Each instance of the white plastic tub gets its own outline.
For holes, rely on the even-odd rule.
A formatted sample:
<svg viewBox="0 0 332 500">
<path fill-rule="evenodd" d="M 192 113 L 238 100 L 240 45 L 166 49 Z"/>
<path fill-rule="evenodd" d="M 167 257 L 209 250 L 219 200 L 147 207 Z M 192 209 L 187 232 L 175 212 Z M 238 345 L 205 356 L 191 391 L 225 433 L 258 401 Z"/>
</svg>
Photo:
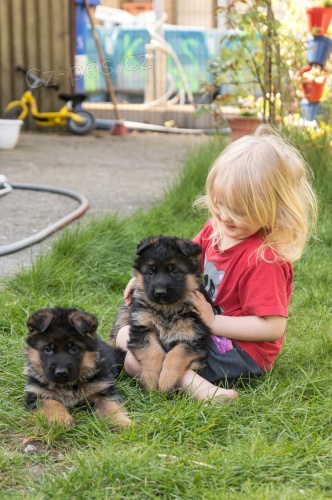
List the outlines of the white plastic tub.
<svg viewBox="0 0 332 500">
<path fill-rule="evenodd" d="M 16 145 L 18 141 L 21 127 L 23 123 L 23 120 L 4 119 L 0 119 L 0 149 L 13 149 Z"/>
</svg>

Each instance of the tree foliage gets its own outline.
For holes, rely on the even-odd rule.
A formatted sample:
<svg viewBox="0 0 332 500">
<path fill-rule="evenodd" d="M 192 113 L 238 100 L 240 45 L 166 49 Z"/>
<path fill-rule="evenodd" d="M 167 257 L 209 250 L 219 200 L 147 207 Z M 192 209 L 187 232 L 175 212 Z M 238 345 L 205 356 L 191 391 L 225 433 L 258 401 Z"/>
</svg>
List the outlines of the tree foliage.
<svg viewBox="0 0 332 500">
<path fill-rule="evenodd" d="M 296 42 L 293 34 L 286 33 L 282 24 L 276 17 L 273 5 L 273 0 L 247 0 L 237 1 L 231 0 L 226 7 L 218 7 L 218 11 L 224 15 L 230 28 L 220 41 L 220 52 L 216 58 L 211 61 L 210 70 L 214 79 L 215 86 L 228 89 L 232 86 L 235 90 L 233 95 L 245 95 L 252 93 L 263 96 L 263 120 L 275 124 L 276 120 L 288 113 L 290 105 L 296 98 L 296 88 L 290 77 L 289 70 L 303 59 L 304 51 L 301 35 Z M 281 103 L 280 109 L 276 109 L 276 98 L 277 94 Z M 226 99 L 230 97 L 226 89 Z"/>
</svg>

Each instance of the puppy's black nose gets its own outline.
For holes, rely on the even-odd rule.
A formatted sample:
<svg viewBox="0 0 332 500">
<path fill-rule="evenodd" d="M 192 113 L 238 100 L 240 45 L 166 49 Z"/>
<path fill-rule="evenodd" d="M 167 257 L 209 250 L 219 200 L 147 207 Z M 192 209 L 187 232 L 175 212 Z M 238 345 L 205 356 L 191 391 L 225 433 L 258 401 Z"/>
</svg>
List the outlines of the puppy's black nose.
<svg viewBox="0 0 332 500">
<path fill-rule="evenodd" d="M 154 292 L 155 296 L 159 297 L 161 296 L 165 296 L 167 293 L 167 289 L 164 287 L 159 286 L 158 288 L 157 286 Z"/>
<path fill-rule="evenodd" d="M 69 373 L 67 368 L 65 367 L 59 367 L 57 368 L 56 368 L 55 372 L 55 376 L 58 377 L 63 377 L 68 375 L 68 373 Z"/>
</svg>

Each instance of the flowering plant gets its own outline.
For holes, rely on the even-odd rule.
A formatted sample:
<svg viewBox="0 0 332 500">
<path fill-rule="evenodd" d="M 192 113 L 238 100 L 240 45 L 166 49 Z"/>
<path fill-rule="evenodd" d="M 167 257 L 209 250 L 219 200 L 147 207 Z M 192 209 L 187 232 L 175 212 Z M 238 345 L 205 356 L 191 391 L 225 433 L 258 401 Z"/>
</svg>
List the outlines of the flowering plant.
<svg viewBox="0 0 332 500">
<path fill-rule="evenodd" d="M 301 135 L 303 140 L 312 144 L 313 140 L 315 143 L 315 148 L 327 148 L 329 151 L 332 147 L 332 127 L 324 121 L 309 121 L 301 117 L 300 114 L 294 114 L 283 118 L 283 123 L 287 130 L 292 130 Z"/>
<path fill-rule="evenodd" d="M 238 106 L 240 110 L 240 115 L 245 116 L 257 116 L 262 113 L 263 97 L 260 97 L 256 98 L 253 94 L 242 97 L 238 97 L 237 102 Z"/>
<path fill-rule="evenodd" d="M 240 116 L 255 116 L 261 119 L 265 116 L 269 116 L 270 111 L 269 107 L 271 102 L 273 103 L 277 120 L 279 122 L 279 116 L 281 109 L 281 99 L 280 92 L 276 94 L 267 94 L 265 102 L 265 111 L 264 108 L 264 100 L 263 96 L 256 97 L 252 94 L 244 97 L 238 97 L 237 104 L 240 111 Z"/>
<path fill-rule="evenodd" d="M 316 64 L 311 65 L 313 66 L 307 66 L 298 71 L 296 75 L 299 80 L 303 82 L 307 81 L 311 82 L 320 83 L 324 83 L 328 75 L 328 73 L 325 69 L 320 66 Z"/>
<path fill-rule="evenodd" d="M 317 0 L 314 2 L 314 6 L 317 7 L 332 7 L 332 0 Z"/>
</svg>

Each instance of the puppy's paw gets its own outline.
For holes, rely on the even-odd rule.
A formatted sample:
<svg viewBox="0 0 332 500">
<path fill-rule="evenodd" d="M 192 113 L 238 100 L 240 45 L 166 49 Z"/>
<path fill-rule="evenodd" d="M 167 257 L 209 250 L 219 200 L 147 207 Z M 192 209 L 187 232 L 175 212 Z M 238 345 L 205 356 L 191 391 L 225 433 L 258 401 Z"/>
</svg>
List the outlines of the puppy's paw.
<svg viewBox="0 0 332 500">
<path fill-rule="evenodd" d="M 94 405 L 95 403 L 95 410 L 98 416 L 105 419 L 109 422 L 118 426 L 123 427 L 127 426 L 132 424 L 132 423 L 125 409 L 117 399 L 110 398 L 101 396 L 95 398 Z"/>
<path fill-rule="evenodd" d="M 167 370 L 162 370 L 159 377 L 158 386 L 159 391 L 163 393 L 168 393 L 176 389 L 179 385 L 178 376 L 177 376 L 173 373 Z"/>
<path fill-rule="evenodd" d="M 67 408 L 57 401 L 53 400 L 44 400 L 42 403 L 42 407 L 41 411 L 46 417 L 48 421 L 51 425 L 60 425 L 67 428 L 73 427 L 77 424 L 68 411 Z"/>
<path fill-rule="evenodd" d="M 76 421 L 72 418 L 68 419 L 67 419 L 63 422 L 60 424 L 62 425 L 66 428 L 71 428 L 76 426 Z"/>
<path fill-rule="evenodd" d="M 118 426 L 122 427 L 126 427 L 132 425 L 133 425 L 133 423 L 130 419 L 126 413 L 122 412 L 120 415 L 116 415 L 115 420 Z"/>
<path fill-rule="evenodd" d="M 150 390 L 157 390 L 158 386 L 159 372 L 150 370 L 142 370 L 140 377 L 141 380 L 145 387 Z"/>
<path fill-rule="evenodd" d="M 66 428 L 71 428 L 75 426 L 76 425 L 76 421 L 69 415 L 60 415 L 62 416 L 56 415 L 52 415 L 54 416 L 49 416 L 47 417 L 48 421 L 51 425 L 57 425 L 62 426 Z"/>
<path fill-rule="evenodd" d="M 107 414 L 100 415 L 102 419 L 103 418 L 106 419 L 109 423 L 113 425 L 114 424 L 119 427 L 124 427 L 128 426 L 133 425 L 132 422 L 126 412 L 120 408 L 117 409 L 112 411 L 111 413 Z"/>
</svg>

